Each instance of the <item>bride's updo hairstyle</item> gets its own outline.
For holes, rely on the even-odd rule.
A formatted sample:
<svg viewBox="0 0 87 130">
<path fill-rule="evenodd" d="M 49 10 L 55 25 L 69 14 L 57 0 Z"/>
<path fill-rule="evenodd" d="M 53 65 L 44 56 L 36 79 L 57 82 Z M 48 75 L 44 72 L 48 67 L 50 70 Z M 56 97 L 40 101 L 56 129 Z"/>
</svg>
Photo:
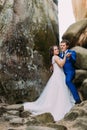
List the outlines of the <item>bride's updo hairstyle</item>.
<svg viewBox="0 0 87 130">
<path fill-rule="evenodd" d="M 56 46 L 57 48 L 57 45 L 54 45 L 50 47 L 49 52 L 50 58 L 50 62 L 52 62 L 52 57 L 54 54 L 54 47 Z"/>
</svg>

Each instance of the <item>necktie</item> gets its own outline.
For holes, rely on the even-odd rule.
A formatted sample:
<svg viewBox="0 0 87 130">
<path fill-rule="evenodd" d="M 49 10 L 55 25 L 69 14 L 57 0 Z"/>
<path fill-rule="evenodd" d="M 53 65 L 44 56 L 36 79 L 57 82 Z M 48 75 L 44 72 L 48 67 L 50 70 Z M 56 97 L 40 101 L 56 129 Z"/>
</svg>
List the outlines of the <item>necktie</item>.
<svg viewBox="0 0 87 130">
<path fill-rule="evenodd" d="M 64 51 L 62 54 L 62 57 L 64 57 L 65 53 Z"/>
</svg>

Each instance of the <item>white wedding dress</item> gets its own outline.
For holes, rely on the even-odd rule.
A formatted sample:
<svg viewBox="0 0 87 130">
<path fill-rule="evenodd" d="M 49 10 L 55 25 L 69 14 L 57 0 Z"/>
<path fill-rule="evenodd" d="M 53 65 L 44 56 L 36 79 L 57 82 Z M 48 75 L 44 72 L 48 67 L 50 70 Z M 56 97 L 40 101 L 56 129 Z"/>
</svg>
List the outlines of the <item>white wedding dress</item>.
<svg viewBox="0 0 87 130">
<path fill-rule="evenodd" d="M 53 69 L 53 73 L 49 80 L 48 81 L 42 93 L 38 99 L 36 101 L 32 102 L 27 102 L 23 104 L 24 108 L 24 110 L 31 112 L 34 115 L 39 115 L 43 113 L 51 113 L 54 119 L 54 121 L 58 121 L 62 119 L 66 113 L 68 113 L 73 106 L 74 106 L 75 102 L 75 100 L 74 100 L 72 95 L 65 83 L 65 76 L 62 68 L 60 68 L 57 64 L 54 59 L 55 56 L 53 56 L 52 59 Z"/>
</svg>

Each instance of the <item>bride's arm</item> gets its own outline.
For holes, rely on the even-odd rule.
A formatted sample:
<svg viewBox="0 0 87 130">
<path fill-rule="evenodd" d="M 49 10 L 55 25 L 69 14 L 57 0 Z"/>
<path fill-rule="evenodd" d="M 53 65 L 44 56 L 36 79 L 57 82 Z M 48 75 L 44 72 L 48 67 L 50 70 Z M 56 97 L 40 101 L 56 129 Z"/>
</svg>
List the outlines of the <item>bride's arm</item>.
<svg viewBox="0 0 87 130">
<path fill-rule="evenodd" d="M 63 59 L 59 59 L 61 58 L 59 56 L 55 56 L 55 61 L 59 66 L 60 67 L 62 68 L 64 66 L 66 59 L 66 54 Z"/>
</svg>

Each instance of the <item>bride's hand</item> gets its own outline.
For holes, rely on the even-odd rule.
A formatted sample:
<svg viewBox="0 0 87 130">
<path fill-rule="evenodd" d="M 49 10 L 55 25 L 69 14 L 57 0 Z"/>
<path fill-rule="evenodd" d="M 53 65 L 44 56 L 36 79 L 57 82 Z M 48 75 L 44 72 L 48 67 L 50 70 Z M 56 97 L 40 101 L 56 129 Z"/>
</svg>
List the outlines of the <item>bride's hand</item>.
<svg viewBox="0 0 87 130">
<path fill-rule="evenodd" d="M 71 56 L 71 53 L 69 51 L 66 55 L 66 57 L 70 58 L 69 57 Z"/>
<path fill-rule="evenodd" d="M 50 72 L 53 72 L 53 65 L 51 65 L 50 68 Z"/>
</svg>

